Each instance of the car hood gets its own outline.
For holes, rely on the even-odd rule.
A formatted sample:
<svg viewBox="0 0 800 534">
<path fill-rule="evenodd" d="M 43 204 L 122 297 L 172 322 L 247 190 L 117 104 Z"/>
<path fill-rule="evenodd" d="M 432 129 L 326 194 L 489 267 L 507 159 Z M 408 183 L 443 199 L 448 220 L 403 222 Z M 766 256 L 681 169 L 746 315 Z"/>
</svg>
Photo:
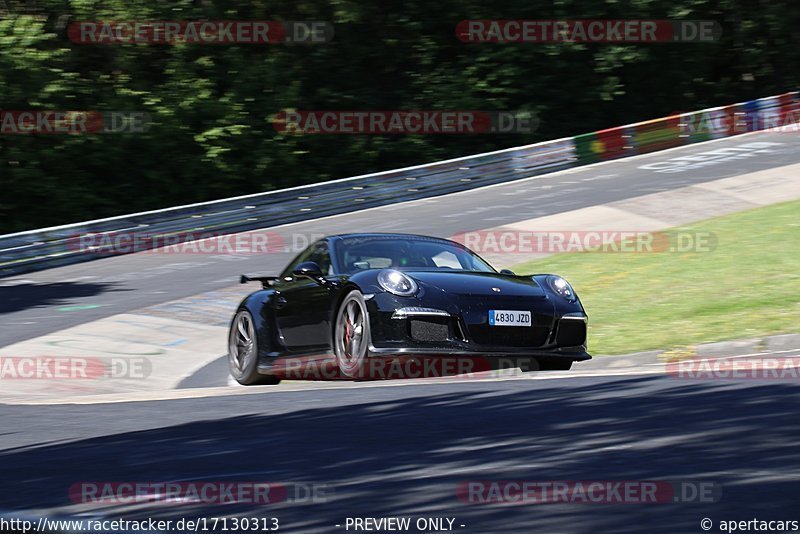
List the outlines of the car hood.
<svg viewBox="0 0 800 534">
<path fill-rule="evenodd" d="M 466 272 L 454 271 L 417 271 L 409 270 L 405 272 L 416 280 L 429 291 L 434 291 L 438 290 L 452 294 L 471 296 L 511 296 L 545 298 L 545 293 L 542 289 L 531 277 L 503 275 L 498 273 Z"/>
</svg>

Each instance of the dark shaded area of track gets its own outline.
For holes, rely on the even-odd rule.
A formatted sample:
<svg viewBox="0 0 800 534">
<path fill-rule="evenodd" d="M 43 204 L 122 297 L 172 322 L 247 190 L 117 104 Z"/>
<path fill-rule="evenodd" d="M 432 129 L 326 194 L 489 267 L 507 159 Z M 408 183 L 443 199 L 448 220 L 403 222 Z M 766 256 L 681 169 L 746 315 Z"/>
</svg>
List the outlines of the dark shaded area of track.
<svg viewBox="0 0 800 534">
<path fill-rule="evenodd" d="M 68 504 L 67 489 L 77 481 L 253 480 L 328 484 L 335 492 L 326 503 L 212 507 L 150 504 L 134 510 L 94 511 L 111 517 L 193 517 L 237 513 L 279 517 L 285 532 L 336 532 L 347 516 L 455 517 L 463 532 L 698 532 L 701 518 L 722 519 L 797 519 L 796 495 L 800 450 L 795 443 L 800 432 L 800 386 L 791 383 L 697 382 L 658 377 L 610 378 L 606 377 L 462 383 L 276 393 L 160 402 L 78 406 L 2 406 L 2 433 L 0 510 L 15 514 L 36 509 L 54 513 Z M 709 481 L 722 485 L 722 498 L 716 503 L 642 505 L 566 504 L 510 506 L 464 504 L 455 497 L 459 482 L 475 480 L 640 480 Z"/>
<path fill-rule="evenodd" d="M 115 284 L 104 283 L 54 282 L 40 284 L 28 283 L 6 286 L 0 286 L 0 314 L 8 314 L 33 308 L 49 307 L 54 308 L 84 299 L 95 297 L 103 293 L 111 291 L 131 291 L 130 289 L 126 290 L 115 289 Z"/>
</svg>

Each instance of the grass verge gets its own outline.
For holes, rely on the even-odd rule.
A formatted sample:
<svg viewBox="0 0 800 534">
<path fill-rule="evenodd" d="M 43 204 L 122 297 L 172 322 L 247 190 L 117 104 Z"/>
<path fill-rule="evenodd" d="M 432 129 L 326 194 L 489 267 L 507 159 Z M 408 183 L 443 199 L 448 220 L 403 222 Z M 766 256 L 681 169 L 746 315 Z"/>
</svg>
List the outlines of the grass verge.
<svg viewBox="0 0 800 534">
<path fill-rule="evenodd" d="M 637 253 L 585 253 L 561 254 L 540 260 L 521 263 L 511 268 L 518 273 L 550 272 L 563 276 L 574 286 L 590 317 L 589 352 L 595 354 L 620 354 L 655 349 L 674 349 L 707 342 L 754 337 L 771 334 L 800 332 L 800 201 L 793 201 L 712 219 L 670 230 L 670 234 L 681 232 L 709 232 L 716 237 L 717 245 L 713 250 L 683 253 L 669 252 Z"/>
</svg>

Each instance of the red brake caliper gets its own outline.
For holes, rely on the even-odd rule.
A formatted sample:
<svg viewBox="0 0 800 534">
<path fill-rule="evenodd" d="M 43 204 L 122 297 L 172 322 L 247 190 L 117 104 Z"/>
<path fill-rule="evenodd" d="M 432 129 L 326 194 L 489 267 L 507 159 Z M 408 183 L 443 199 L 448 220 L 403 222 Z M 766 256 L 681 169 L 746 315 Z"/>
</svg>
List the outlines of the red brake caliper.
<svg viewBox="0 0 800 534">
<path fill-rule="evenodd" d="M 345 351 L 348 356 L 353 356 L 350 353 L 350 342 L 352 331 L 352 326 L 345 310 L 345 322 L 346 320 L 345 329 Z"/>
</svg>

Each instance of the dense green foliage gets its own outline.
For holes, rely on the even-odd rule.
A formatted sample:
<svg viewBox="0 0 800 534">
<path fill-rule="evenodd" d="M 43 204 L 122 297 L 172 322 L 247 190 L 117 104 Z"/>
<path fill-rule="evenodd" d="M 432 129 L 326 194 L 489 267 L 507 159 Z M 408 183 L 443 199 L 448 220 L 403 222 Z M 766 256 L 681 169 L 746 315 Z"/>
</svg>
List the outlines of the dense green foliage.
<svg viewBox="0 0 800 534">
<path fill-rule="evenodd" d="M 780 93 L 798 86 L 800 3 L 786 0 L 522 0 L 505 2 L 390 0 L 377 1 L 317 0 L 260 1 L 0 0 L 0 109 L 141 110 L 151 113 L 152 127 L 144 134 L 0 136 L 0 233 L 34 228 L 321 181 L 566 136 L 668 114 Z M 529 110 L 538 114 L 541 126 L 531 135 L 416 136 L 332 135 L 303 136 L 279 135 L 270 117 L 284 109 L 460 109 Z M 336 36 L 332 43 L 311 46 L 83 45 L 68 41 L 64 27 L 67 20 L 154 20 L 205 19 L 327 20 L 335 24 Z M 471 18 L 503 19 L 524 18 L 647 18 L 714 19 L 723 26 L 723 38 L 716 43 L 627 45 L 591 44 L 463 44 L 454 36 L 456 22 Z"/>
</svg>

